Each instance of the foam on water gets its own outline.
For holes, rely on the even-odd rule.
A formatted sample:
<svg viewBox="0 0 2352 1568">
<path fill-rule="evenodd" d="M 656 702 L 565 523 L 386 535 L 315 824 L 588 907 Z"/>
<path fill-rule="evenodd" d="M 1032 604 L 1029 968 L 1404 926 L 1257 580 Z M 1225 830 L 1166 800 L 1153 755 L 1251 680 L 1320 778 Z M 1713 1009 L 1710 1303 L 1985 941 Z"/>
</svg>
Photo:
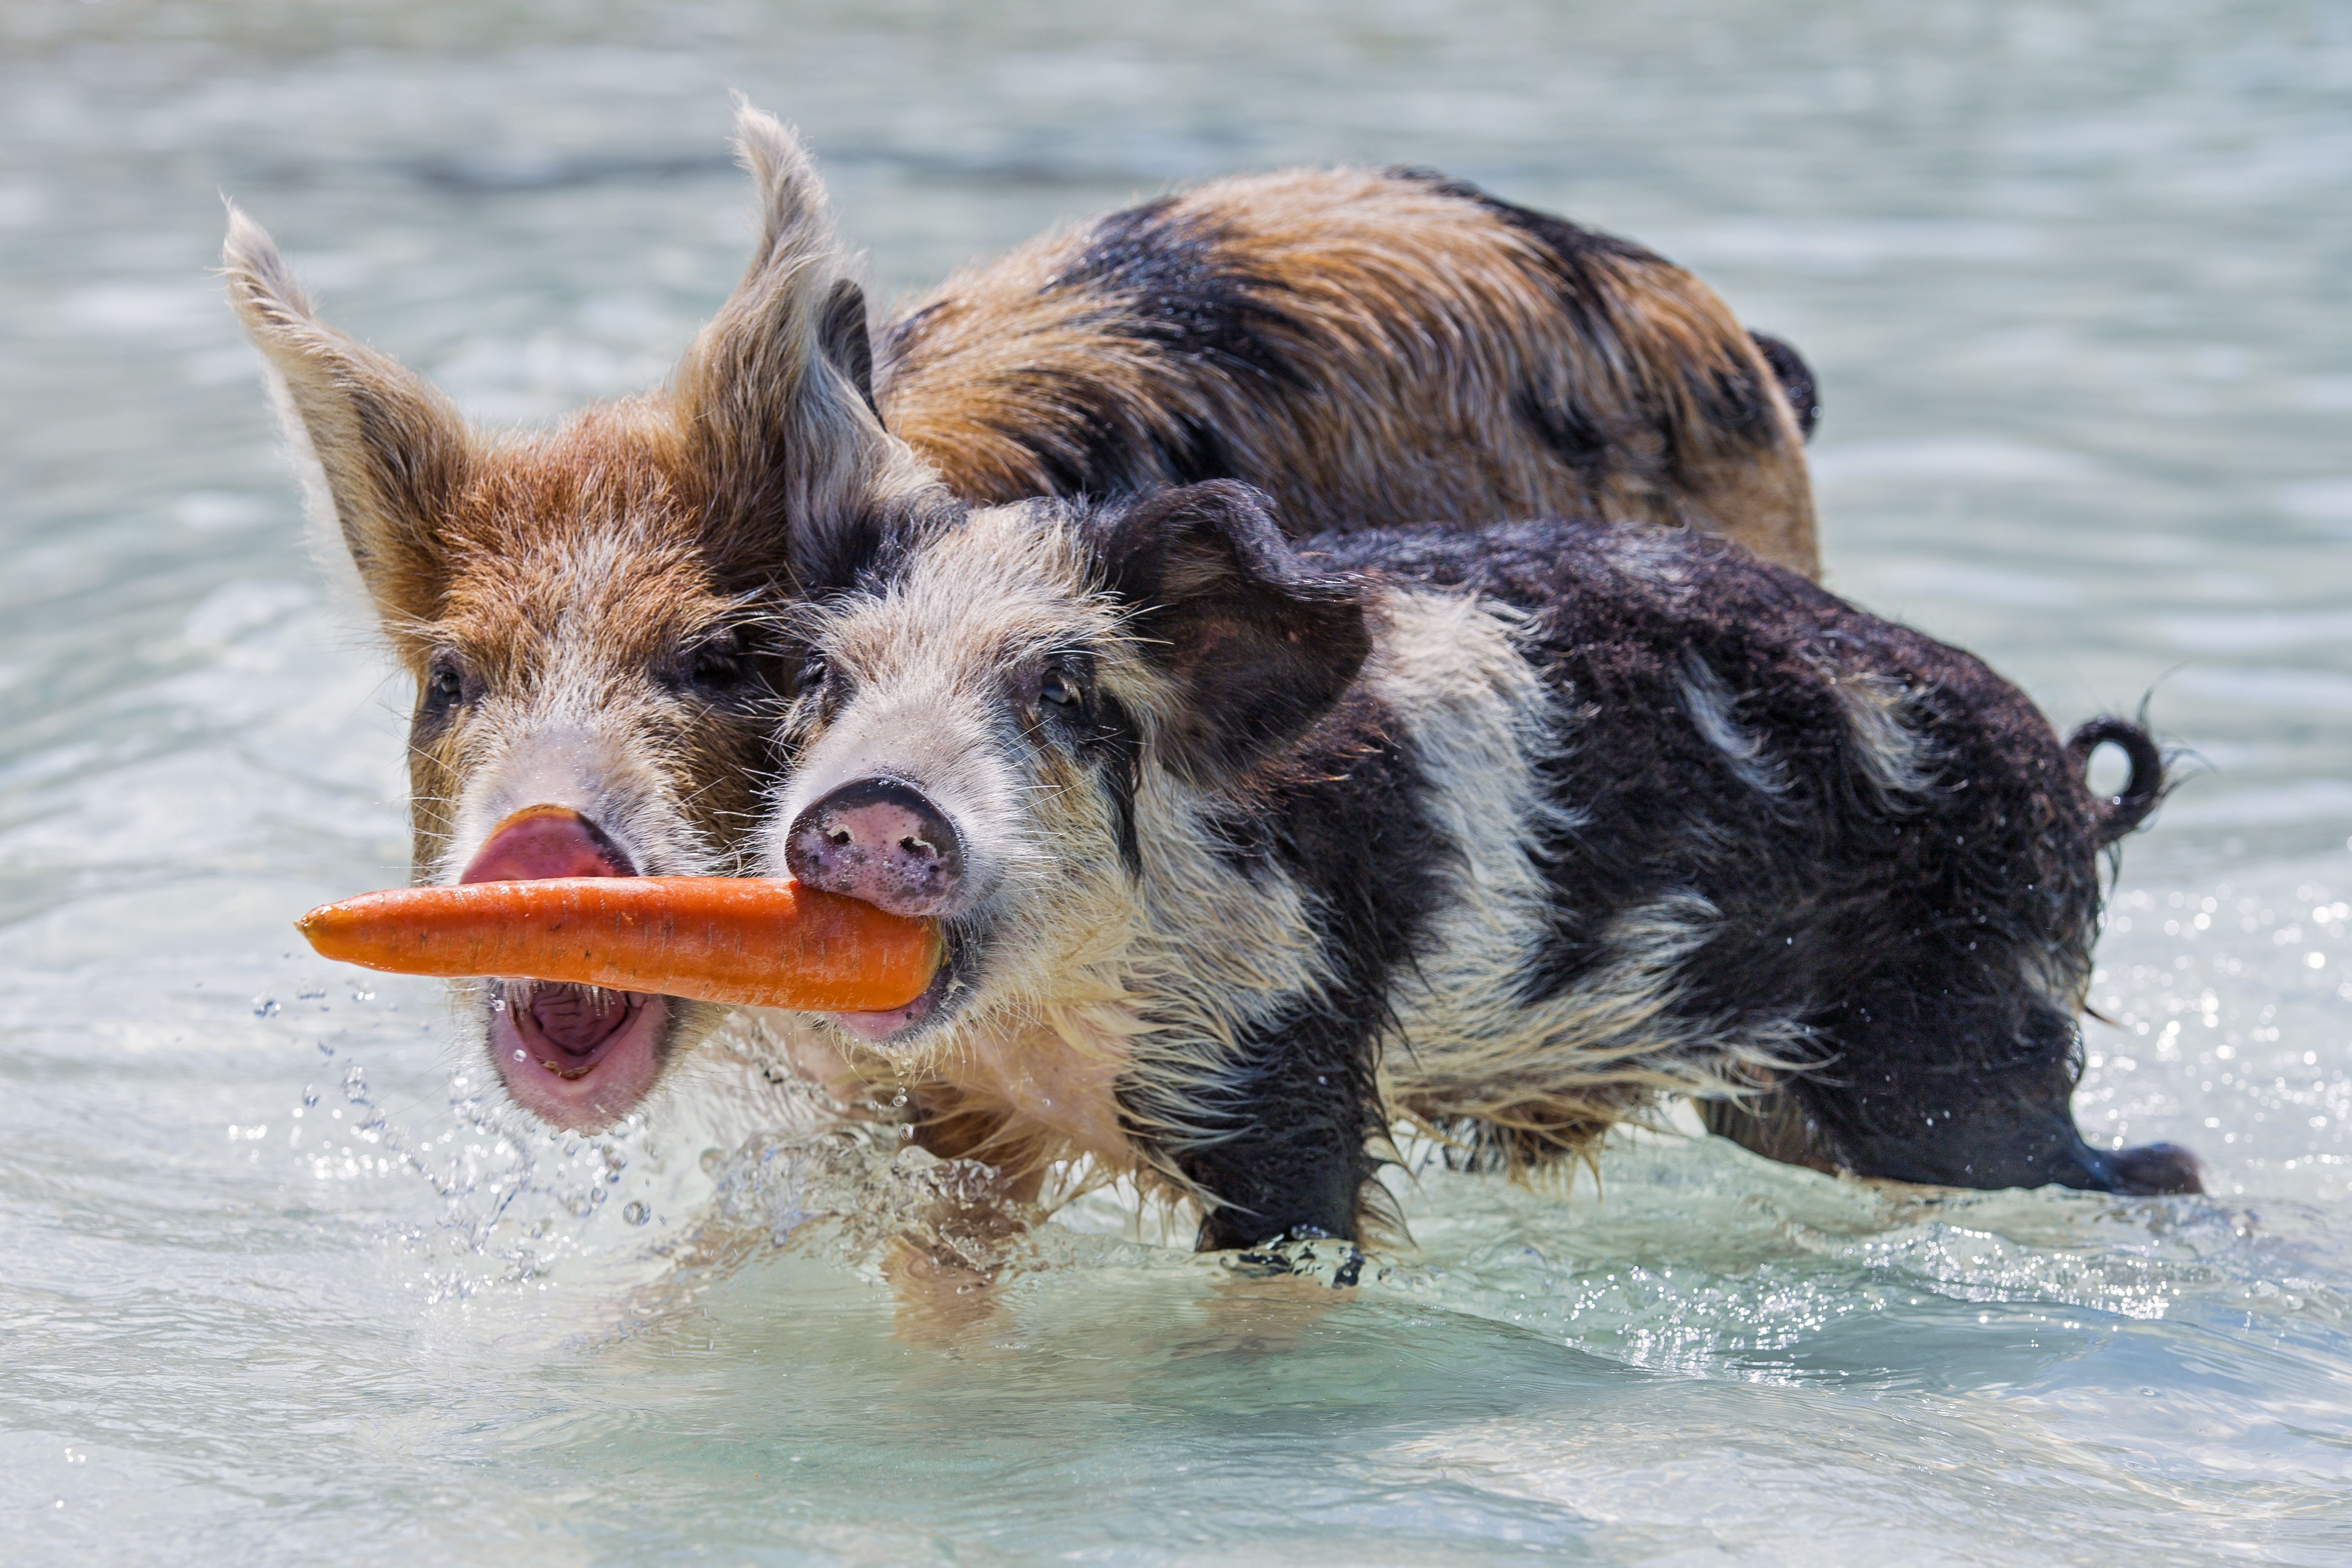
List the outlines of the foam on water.
<svg viewBox="0 0 2352 1568">
<path fill-rule="evenodd" d="M 85 6 L 39 0 L 0 24 L 0 1506 L 10 1562 L 1484 1563 L 1537 1555 L 1603 1563 L 2342 1563 L 2352 1551 L 2352 658 L 2343 177 L 2352 32 L 2326 5 L 2120 0 L 2083 10 L 1869 3 L 1654 8 L 1202 4 L 1132 16 L 1046 0 L 987 9 L 642 4 Z M 1110 1191 L 1035 1226 L 982 1172 L 853 1128 L 723 1045 L 667 1100 L 603 1137 L 550 1137 L 501 1107 L 434 986 L 335 970 L 292 948 L 293 912 L 405 875 L 401 683 L 387 681 L 359 611 L 309 560 L 247 351 L 208 287 L 224 186 L 277 231 L 336 320 L 438 375 L 479 416 L 533 419 L 658 377 L 741 264 L 745 193 L 719 151 L 731 85 L 803 123 L 886 290 L 1180 176 L 1299 161 L 1433 163 L 1656 244 L 1807 353 L 1827 394 L 1817 465 L 1835 585 L 1984 653 L 2064 723 L 2139 703 L 2202 760 L 2126 860 L 2099 958 L 2078 1114 L 2095 1140 L 2186 1142 L 2208 1161 L 2208 1198 L 1927 1193 L 1822 1178 L 1694 1136 L 1628 1135 L 1572 1185 L 1533 1192 L 1412 1160 L 1391 1175 L 1412 1246 L 1205 1259 Z"/>
</svg>

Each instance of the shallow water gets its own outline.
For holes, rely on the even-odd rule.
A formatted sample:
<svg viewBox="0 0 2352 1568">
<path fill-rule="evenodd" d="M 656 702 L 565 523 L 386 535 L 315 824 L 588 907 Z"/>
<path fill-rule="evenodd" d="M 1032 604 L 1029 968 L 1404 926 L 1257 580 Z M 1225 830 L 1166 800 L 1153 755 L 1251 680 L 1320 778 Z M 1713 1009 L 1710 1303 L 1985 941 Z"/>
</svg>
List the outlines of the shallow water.
<svg viewBox="0 0 2352 1568">
<path fill-rule="evenodd" d="M 1194 3 L 1147 22 L 1076 5 L 939 6 L 26 4 L 0 11 L 0 1497 L 12 1561 L 1493 1562 L 1905 1563 L 2352 1560 L 2352 16 L 2326 4 L 1459 5 Z M 939 1194 L 967 1174 L 795 1122 L 786 1096 L 722 1114 L 731 1068 L 624 1137 L 549 1141 L 498 1110 L 428 985 L 362 982 L 289 951 L 293 910 L 401 874 L 400 689 L 310 563 L 255 376 L 211 280 L 224 188 L 273 227 L 339 321 L 431 371 L 482 417 L 530 418 L 656 379 L 740 266 L 749 215 L 720 147 L 731 85 L 803 124 L 886 291 L 1172 179 L 1307 160 L 1429 163 L 1641 238 L 1693 267 L 1813 360 L 1827 397 L 1814 462 L 1836 585 L 1983 652 L 2065 722 L 2140 702 L 2205 764 L 2129 852 L 2101 963 L 2080 1114 L 2094 1136 L 2186 1141 L 2210 1162 L 2210 1199 L 1891 1193 L 1767 1165 L 1708 1140 L 1630 1140 L 1568 1194 L 1433 1173 L 1399 1184 L 1418 1247 L 1376 1256 L 1352 1296 L 1137 1242 L 1099 1200 L 1022 1244 L 940 1230 Z M 1009 1267 L 994 1300 L 879 1284 L 904 1226 Z"/>
</svg>

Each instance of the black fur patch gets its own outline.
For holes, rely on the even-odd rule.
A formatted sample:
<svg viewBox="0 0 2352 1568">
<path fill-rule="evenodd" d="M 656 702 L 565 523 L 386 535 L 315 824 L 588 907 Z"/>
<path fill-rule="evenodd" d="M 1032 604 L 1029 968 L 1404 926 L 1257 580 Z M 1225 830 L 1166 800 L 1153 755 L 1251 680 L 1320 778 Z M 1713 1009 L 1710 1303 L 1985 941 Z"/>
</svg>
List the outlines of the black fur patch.
<svg viewBox="0 0 2352 1568">
<path fill-rule="evenodd" d="M 1082 323 L 1107 335 L 1143 343 L 1171 359 L 1212 372 L 1240 397 L 1273 398 L 1304 390 L 1308 382 L 1283 345 L 1299 329 L 1281 307 L 1282 285 L 1239 265 L 1221 226 L 1199 214 L 1185 213 L 1176 197 L 1162 197 L 1097 219 L 1078 256 L 1044 289 L 1100 300 Z M 1058 494 L 1105 497 L 1131 495 L 1159 486 L 1234 477 L 1238 467 L 1217 429 L 1161 405 L 1137 405 L 1103 381 L 1084 375 L 1031 370 L 1034 405 L 1058 409 L 1062 422 L 1053 428 L 1006 431 L 1035 455 Z"/>
<path fill-rule="evenodd" d="M 898 509 L 863 510 L 844 518 L 799 520 L 788 534 L 790 598 L 818 599 L 881 584 L 897 572 L 911 552 L 929 535 L 958 526 L 964 513 L 961 503 L 928 495 Z"/>
<path fill-rule="evenodd" d="M 1722 431 L 1769 441 L 1773 434 L 1769 419 L 1769 404 L 1760 380 L 1748 369 L 1735 365 L 1719 365 L 1712 367 L 1685 366 L 1682 375 L 1702 418 Z"/>
<path fill-rule="evenodd" d="M 1514 398 L 1515 412 L 1532 429 L 1545 447 L 1568 466 L 1595 475 L 1609 466 L 1612 443 L 1611 433 L 1597 417 L 1581 408 L 1571 392 L 1564 388 L 1548 396 L 1530 388 L 1522 388 Z"/>
<path fill-rule="evenodd" d="M 1081 742 L 1082 750 L 1099 763 L 1103 784 L 1114 812 L 1116 839 L 1121 858 L 1131 876 L 1140 877 L 1142 868 L 1135 812 L 1135 800 L 1142 748 L 1141 727 L 1115 696 L 1097 691 L 1091 697 L 1087 733 Z"/>
<path fill-rule="evenodd" d="M 1046 475 L 1051 494 L 1074 497 L 1122 498 L 1168 484 L 1181 485 L 1236 477 L 1239 468 L 1218 431 L 1186 415 L 1157 406 L 1139 406 L 1121 402 L 1100 380 L 1086 375 L 1029 367 L 1006 378 L 1023 387 L 1022 406 L 1043 405 L 1059 411 L 1067 422 L 1059 427 L 1024 427 L 1003 431 L 1032 453 Z"/>
<path fill-rule="evenodd" d="M 837 280 L 823 309 L 818 325 L 818 341 L 826 357 L 849 379 L 870 411 L 880 417 L 874 387 L 874 360 L 864 291 L 851 279 Z"/>
<path fill-rule="evenodd" d="M 1152 645 L 1152 656 L 1183 689 L 1182 714 L 1161 733 L 1166 762 L 1196 784 L 1213 787 L 1303 733 L 1353 681 L 1371 647 L 1362 606 L 1350 583 L 1310 577 L 1297 570 L 1261 494 L 1234 481 L 1213 481 L 1158 495 L 1097 520 L 1095 547 L 1107 588 L 1135 607 L 1131 624 Z"/>
<path fill-rule="evenodd" d="M 1802 437 L 1810 441 L 1822 413 L 1817 382 L 1809 365 L 1793 346 L 1777 337 L 1752 331 L 1748 335 L 1769 364 L 1796 417 Z"/>
<path fill-rule="evenodd" d="M 1421 169 L 1392 169 L 1391 177 L 1414 181 L 1441 195 L 1473 203 L 1540 246 L 1554 294 L 1579 335 L 1598 346 L 1612 345 L 1622 336 L 1613 306 L 1619 282 L 1610 263 L 1668 266 L 1654 253 L 1629 242 L 1493 196 L 1472 183 Z M 1596 472 L 1609 461 L 1625 432 L 1612 430 L 1579 404 L 1574 387 L 1523 390 L 1517 411 L 1544 443 L 1571 467 Z M 1728 360 L 1683 368 L 1684 378 L 1701 418 L 1720 430 L 1769 442 L 1771 433 L 1763 390 L 1750 372 Z"/>
<path fill-rule="evenodd" d="M 1418 168 L 1392 168 L 1389 176 L 1423 185 L 1433 193 L 1468 203 L 1538 242 L 1552 292 L 1577 336 L 1601 348 L 1615 343 L 1620 336 L 1614 312 L 1615 279 L 1604 274 L 1598 264 L 1610 259 L 1654 262 L 1658 258 L 1639 247 L 1557 217 L 1496 198 L 1472 182 Z M 1566 465 L 1595 479 L 1607 468 L 1626 459 L 1624 421 L 1604 417 L 1565 375 L 1538 374 L 1538 380 L 1520 388 L 1514 396 L 1514 410 L 1539 441 Z"/>
<path fill-rule="evenodd" d="M 1279 868 L 1304 894 L 1317 944 L 1334 972 L 1331 990 L 1244 1036 L 1226 1094 L 1216 1103 L 1182 1108 L 1187 1117 L 1233 1130 L 1173 1152 L 1187 1178 L 1224 1203 L 1203 1220 L 1200 1247 L 1216 1250 L 1318 1232 L 1360 1240 L 1362 1208 L 1377 1163 L 1369 1147 L 1385 1130 L 1376 1083 L 1383 1038 L 1391 1031 L 1391 991 L 1451 889 L 1458 857 L 1434 825 L 1425 772 L 1380 706 L 1360 689 L 1292 752 L 1269 759 L 1234 791 L 1219 827 L 1230 858 L 1244 875 Z"/>
<path fill-rule="evenodd" d="M 1050 289 L 1091 291 L 1116 298 L 1118 309 L 1101 321 L 1106 331 L 1159 345 L 1173 355 L 1212 363 L 1245 384 L 1254 377 L 1278 387 L 1302 385 L 1301 377 L 1266 334 L 1268 328 L 1297 330 L 1276 303 L 1282 289 L 1276 281 L 1241 268 L 1224 247 L 1222 226 L 1181 210 L 1171 195 L 1108 215 L 1097 222 L 1079 258 L 1047 285 Z"/>
<path fill-rule="evenodd" d="M 1614 336 L 1612 281 L 1599 274 L 1595 264 L 1604 258 L 1655 264 L 1661 260 L 1654 252 L 1615 237 L 1494 196 L 1474 183 L 1425 169 L 1399 167 L 1388 171 L 1391 177 L 1423 184 L 1434 193 L 1475 204 L 1504 224 L 1531 237 L 1543 249 L 1559 301 L 1583 337 L 1600 342 Z"/>
</svg>

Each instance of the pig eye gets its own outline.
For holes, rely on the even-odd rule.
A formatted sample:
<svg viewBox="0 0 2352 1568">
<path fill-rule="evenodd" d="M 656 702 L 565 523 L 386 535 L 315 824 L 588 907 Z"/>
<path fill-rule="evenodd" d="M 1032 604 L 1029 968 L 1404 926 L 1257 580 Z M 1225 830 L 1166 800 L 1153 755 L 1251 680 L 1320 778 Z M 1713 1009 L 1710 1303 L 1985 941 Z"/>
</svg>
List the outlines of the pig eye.
<svg viewBox="0 0 2352 1568">
<path fill-rule="evenodd" d="M 793 677 L 791 692 L 796 698 L 808 696 L 819 690 L 824 683 L 828 672 L 824 660 L 819 656 L 811 653 L 803 658 Z"/>
<path fill-rule="evenodd" d="M 762 684 L 761 656 L 741 628 L 727 628 L 679 649 L 658 676 L 672 689 L 717 706 L 740 702 Z"/>
<path fill-rule="evenodd" d="M 1065 708 L 1074 708 L 1082 702 L 1082 692 L 1076 681 L 1061 671 L 1048 671 L 1042 679 L 1038 699 L 1043 702 Z"/>
<path fill-rule="evenodd" d="M 464 674 L 453 657 L 443 653 L 435 657 L 425 671 L 423 690 L 423 706 L 428 713 L 441 714 L 462 704 L 467 699 L 467 685 Z"/>
<path fill-rule="evenodd" d="M 698 688 L 715 692 L 731 691 L 742 685 L 748 674 L 743 658 L 730 642 L 704 647 L 695 653 L 689 667 L 689 680 Z"/>
</svg>

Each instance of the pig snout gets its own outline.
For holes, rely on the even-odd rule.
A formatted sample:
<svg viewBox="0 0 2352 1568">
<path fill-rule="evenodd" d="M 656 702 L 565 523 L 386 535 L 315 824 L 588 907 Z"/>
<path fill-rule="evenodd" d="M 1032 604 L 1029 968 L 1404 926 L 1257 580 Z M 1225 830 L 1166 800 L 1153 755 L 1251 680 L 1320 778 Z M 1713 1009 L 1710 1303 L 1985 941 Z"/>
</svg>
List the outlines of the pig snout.
<svg viewBox="0 0 2352 1568">
<path fill-rule="evenodd" d="M 636 874 L 628 856 L 588 818 L 567 807 L 541 805 L 518 811 L 501 821 L 462 871 L 459 881 L 531 880 L 577 877 L 624 877 Z"/>
<path fill-rule="evenodd" d="M 914 788 L 893 780 L 869 779 L 845 785 L 804 809 L 792 824 L 786 846 L 786 862 L 794 878 L 809 887 L 859 899 L 894 913 L 920 917 L 940 913 L 955 897 L 962 876 L 962 854 L 958 836 L 943 813 Z"/>
</svg>

